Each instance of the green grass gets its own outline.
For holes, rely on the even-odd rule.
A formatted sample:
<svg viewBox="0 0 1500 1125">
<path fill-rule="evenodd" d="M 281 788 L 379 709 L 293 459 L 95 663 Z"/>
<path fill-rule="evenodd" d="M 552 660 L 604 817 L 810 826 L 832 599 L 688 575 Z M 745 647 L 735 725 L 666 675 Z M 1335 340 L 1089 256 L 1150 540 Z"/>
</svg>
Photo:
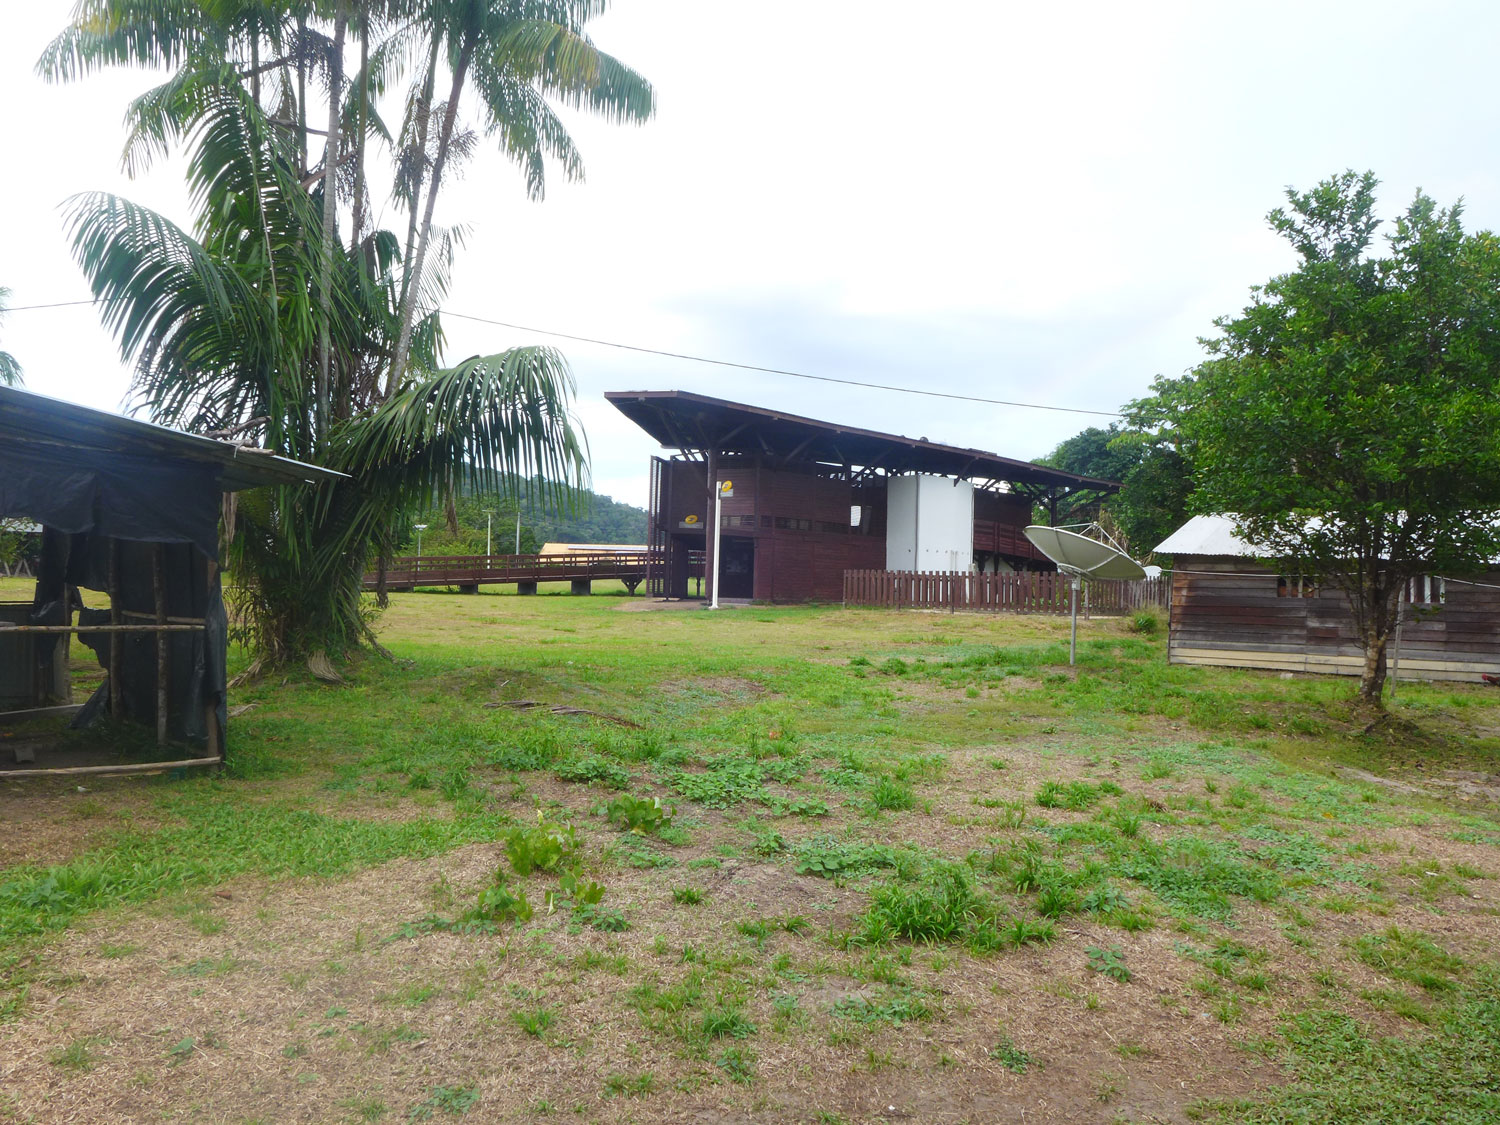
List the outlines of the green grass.
<svg viewBox="0 0 1500 1125">
<path fill-rule="evenodd" d="M 232 769 L 222 778 L 103 781 L 73 813 L 80 828 L 45 860 L 0 869 L 0 1019 L 48 1019 L 31 997 L 69 988 L 58 931 L 98 916 L 103 973 L 159 971 L 169 987 L 228 990 L 275 971 L 273 954 L 231 956 L 222 943 L 244 941 L 248 921 L 207 892 L 244 879 L 270 916 L 281 910 L 278 884 L 304 879 L 334 896 L 358 873 L 396 860 L 441 864 L 457 848 L 484 857 L 478 886 L 469 865 L 438 866 L 421 877 L 422 903 L 402 916 L 355 918 L 370 946 L 435 966 L 420 980 L 362 995 L 359 937 L 326 954 L 352 971 L 336 978 L 338 1002 L 356 1013 L 376 999 L 395 1028 L 358 1025 L 353 1017 L 328 1030 L 352 1059 L 398 1054 L 485 1004 L 471 1003 L 492 980 L 526 981 L 527 995 L 488 1011 L 519 1050 L 565 1054 L 589 1070 L 582 1099 L 647 1097 L 667 1117 L 699 1083 L 725 1096 L 779 1098 L 785 1067 L 819 1067 L 825 1051 L 842 1072 L 907 1069 L 919 1083 L 942 1089 L 949 1071 L 920 1045 L 928 1030 L 994 1044 L 992 1064 L 1070 1082 L 1071 1061 L 1031 1058 L 979 1014 L 996 1010 L 973 995 L 991 985 L 1055 990 L 1089 1037 L 1116 997 L 1152 997 L 1167 983 L 1145 978 L 1145 943 L 1187 961 L 1192 985 L 1159 993 L 1243 1034 L 1277 1012 L 1288 1016 L 1276 1046 L 1294 1084 L 1234 1110 L 1203 1112 L 1252 1121 L 1357 1120 L 1379 1066 L 1423 1086 L 1397 1102 L 1484 1121 L 1478 1071 L 1494 1003 L 1489 956 L 1409 918 L 1472 918 L 1500 832 L 1479 806 L 1449 809 L 1439 799 L 1399 796 L 1333 772 L 1345 764 L 1376 772 L 1422 757 L 1430 767 L 1494 768 L 1499 701 L 1475 687 L 1402 684 L 1399 715 L 1421 725 L 1409 741 L 1369 736 L 1349 717 L 1352 684 L 1165 664 L 1163 639 L 1120 623 L 1088 623 L 1076 674 L 1067 673 L 1064 622 L 797 607 L 720 614 L 616 612 L 620 599 L 398 596 L 384 621 L 385 639 L 401 661 L 365 660 L 336 689 L 292 675 L 236 689 L 234 702 L 258 705 L 231 724 Z M 369 1106 L 411 1119 L 472 1112 L 477 1088 L 437 1071 L 413 1103 L 370 1086 Z M 108 930 L 143 911 L 203 945 L 160 965 L 151 945 Z M 196 1066 L 208 1028 L 176 1030 L 154 1048 L 164 1065 Z M 630 1034 L 599 1035 L 563 1014 L 584 996 L 601 1000 Z M 54 1035 L 60 1072 L 99 1065 L 100 1047 L 79 1033 Z M 484 705 L 518 697 L 579 706 L 637 725 Z M 315 1060 L 324 1029 L 289 1019 L 269 1054 L 290 1044 Z M 1235 944 L 1247 919 L 1289 939 L 1275 953 Z M 1370 1038 L 1365 1021 L 1378 1017 L 1412 1029 L 1399 1043 Z M 298 992 L 335 981 L 334 969 L 295 971 Z M 574 1096 L 539 1089 L 535 1101 L 572 1117 Z M 1091 1074 L 1079 1089 L 1097 1098 L 1119 1074 Z M 1446 841 L 1473 853 L 1439 864 Z"/>
<path fill-rule="evenodd" d="M 1344 1011 L 1319 1008 L 1293 1015 L 1283 1026 L 1283 1060 L 1292 1072 L 1292 1083 L 1260 1100 L 1210 1104 L 1200 1108 L 1200 1116 L 1250 1125 L 1283 1125 L 1343 1122 L 1397 1125 L 1420 1121 L 1440 1121 L 1450 1125 L 1483 1125 L 1500 1119 L 1500 1090 L 1495 1081 L 1495 1060 L 1500 1057 L 1500 978 L 1491 968 L 1475 988 L 1463 991 L 1439 1012 L 1426 1015 L 1432 1030 L 1411 1038 L 1376 1038 L 1358 1018 Z"/>
</svg>

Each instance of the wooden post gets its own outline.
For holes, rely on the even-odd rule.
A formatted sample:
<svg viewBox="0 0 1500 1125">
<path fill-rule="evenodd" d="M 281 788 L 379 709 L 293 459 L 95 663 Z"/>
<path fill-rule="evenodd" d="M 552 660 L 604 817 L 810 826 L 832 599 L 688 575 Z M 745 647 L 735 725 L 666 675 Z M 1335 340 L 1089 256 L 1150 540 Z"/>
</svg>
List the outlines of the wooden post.
<svg viewBox="0 0 1500 1125">
<path fill-rule="evenodd" d="M 122 717 L 122 686 L 120 682 L 120 674 L 123 639 L 120 633 L 111 633 L 110 638 L 108 663 L 109 711 L 111 718 L 117 720 Z M 112 538 L 108 544 L 108 591 L 110 602 L 111 624 L 117 626 L 123 623 L 122 610 L 122 592 L 120 588 L 120 541 Z"/>
<path fill-rule="evenodd" d="M 225 742 L 221 739 L 218 724 L 218 710 L 216 694 L 210 689 L 205 703 L 206 743 L 210 756 L 217 758 L 222 768 L 226 760 Z M 205 561 L 204 614 L 210 614 L 215 603 L 215 587 L 218 569 L 216 560 L 210 558 Z M 214 661 L 208 658 L 207 647 L 211 641 L 206 629 L 203 641 L 205 649 L 204 668 L 213 667 Z"/>
<path fill-rule="evenodd" d="M 709 448 L 706 452 L 706 482 L 704 528 L 705 532 L 703 594 L 711 602 L 715 593 L 717 561 L 715 554 L 715 527 L 709 527 L 710 522 L 717 523 L 717 477 L 718 455 L 716 448 Z"/>
<path fill-rule="evenodd" d="M 159 629 L 156 636 L 156 731 L 158 745 L 165 745 L 167 738 L 167 725 L 169 690 L 169 649 L 170 639 L 166 632 Z M 158 543 L 152 545 L 152 582 L 156 623 L 159 627 L 167 625 L 167 603 L 165 587 L 165 546 Z"/>
</svg>

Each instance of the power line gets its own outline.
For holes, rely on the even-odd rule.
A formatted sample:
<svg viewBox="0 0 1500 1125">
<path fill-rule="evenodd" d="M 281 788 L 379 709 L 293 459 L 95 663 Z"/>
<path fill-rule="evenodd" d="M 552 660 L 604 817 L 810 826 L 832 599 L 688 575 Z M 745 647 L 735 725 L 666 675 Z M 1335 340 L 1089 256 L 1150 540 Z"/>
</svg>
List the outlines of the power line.
<svg viewBox="0 0 1500 1125">
<path fill-rule="evenodd" d="M 118 300 L 124 298 L 114 298 L 110 299 L 89 299 L 7 307 L 2 311 L 6 313 L 82 305 L 91 305 L 101 303 L 108 303 L 113 300 Z"/>
<path fill-rule="evenodd" d="M 1111 417 L 1122 417 L 1119 412 L 1003 400 L 824 376 L 657 349 L 516 324 L 442 309 L 444 315 L 492 325 L 641 353 L 737 369 L 893 392 L 996 405 Z"/>
<path fill-rule="evenodd" d="M 485 324 L 644 354 L 736 369 L 890 392 L 993 405 L 1115 418 L 1122 416 L 1119 412 L 1005 400 L 826 376 L 670 351 L 529 326 L 442 309 L 443 315 Z M 4 311 L 15 312 L 104 303 L 108 301 L 74 300 L 12 307 Z"/>
</svg>

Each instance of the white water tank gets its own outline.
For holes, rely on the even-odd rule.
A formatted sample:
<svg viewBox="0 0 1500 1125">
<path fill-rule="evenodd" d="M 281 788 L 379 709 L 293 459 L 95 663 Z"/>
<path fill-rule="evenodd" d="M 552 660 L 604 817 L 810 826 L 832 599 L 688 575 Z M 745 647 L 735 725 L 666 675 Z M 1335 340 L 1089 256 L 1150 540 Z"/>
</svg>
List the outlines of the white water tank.
<svg viewBox="0 0 1500 1125">
<path fill-rule="evenodd" d="M 889 478 L 887 494 L 887 536 L 886 569 L 905 571 L 971 571 L 973 559 L 973 486 L 968 482 L 933 475 L 912 474 Z"/>
</svg>

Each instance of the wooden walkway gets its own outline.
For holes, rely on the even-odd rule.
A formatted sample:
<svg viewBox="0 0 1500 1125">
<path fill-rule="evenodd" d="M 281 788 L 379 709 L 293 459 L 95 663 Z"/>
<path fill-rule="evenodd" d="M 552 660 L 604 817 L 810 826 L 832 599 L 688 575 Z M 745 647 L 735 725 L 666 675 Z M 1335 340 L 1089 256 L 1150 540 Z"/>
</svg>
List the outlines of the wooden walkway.
<svg viewBox="0 0 1500 1125">
<path fill-rule="evenodd" d="M 418 587 L 456 587 L 464 593 L 477 593 L 480 584 L 517 584 L 519 594 L 535 594 L 538 582 L 571 582 L 573 593 L 588 594 L 593 580 L 621 580 L 632 593 L 646 579 L 650 552 L 582 552 L 544 555 L 439 556 L 393 558 L 386 572 L 386 588 L 391 591 L 410 591 Z M 375 590 L 378 576 L 373 572 L 364 575 L 364 589 Z"/>
</svg>

